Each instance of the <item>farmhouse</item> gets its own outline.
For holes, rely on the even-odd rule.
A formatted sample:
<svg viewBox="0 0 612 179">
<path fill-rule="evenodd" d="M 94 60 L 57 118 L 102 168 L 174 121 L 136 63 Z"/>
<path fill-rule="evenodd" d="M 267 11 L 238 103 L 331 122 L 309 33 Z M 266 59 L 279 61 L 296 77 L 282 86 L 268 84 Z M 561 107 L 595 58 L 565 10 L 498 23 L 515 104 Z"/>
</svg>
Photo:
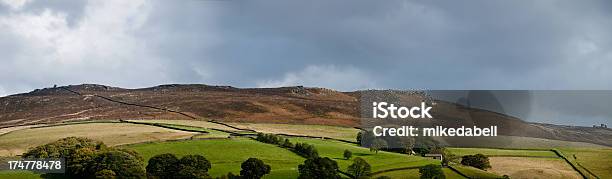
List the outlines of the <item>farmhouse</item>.
<svg viewBox="0 0 612 179">
<path fill-rule="evenodd" d="M 441 154 L 426 154 L 423 156 L 427 158 L 431 158 L 433 159 L 442 161 L 443 159 L 443 155 Z"/>
</svg>

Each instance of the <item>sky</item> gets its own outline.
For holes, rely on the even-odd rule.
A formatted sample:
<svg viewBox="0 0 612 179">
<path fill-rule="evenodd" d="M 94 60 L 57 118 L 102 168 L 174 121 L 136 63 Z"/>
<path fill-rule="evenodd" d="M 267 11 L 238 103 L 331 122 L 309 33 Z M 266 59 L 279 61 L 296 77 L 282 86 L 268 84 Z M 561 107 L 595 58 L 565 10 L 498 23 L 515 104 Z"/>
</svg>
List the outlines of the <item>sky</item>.
<svg viewBox="0 0 612 179">
<path fill-rule="evenodd" d="M 244 87 L 270 87 L 299 85 L 331 88 L 344 91 L 375 88 L 412 89 L 443 89 L 606 90 L 612 89 L 612 0 L 580 0 L 497 1 L 485 0 L 451 1 L 367 0 L 314 0 L 310 1 L 284 0 L 251 1 L 241 0 L 185 0 L 177 1 L 155 0 L 103 0 L 82 1 L 62 0 L 46 1 L 24 0 L 0 0 L 0 96 L 30 91 L 34 89 L 62 85 L 93 83 L 128 88 L 146 87 L 175 83 L 195 83 Z"/>
</svg>

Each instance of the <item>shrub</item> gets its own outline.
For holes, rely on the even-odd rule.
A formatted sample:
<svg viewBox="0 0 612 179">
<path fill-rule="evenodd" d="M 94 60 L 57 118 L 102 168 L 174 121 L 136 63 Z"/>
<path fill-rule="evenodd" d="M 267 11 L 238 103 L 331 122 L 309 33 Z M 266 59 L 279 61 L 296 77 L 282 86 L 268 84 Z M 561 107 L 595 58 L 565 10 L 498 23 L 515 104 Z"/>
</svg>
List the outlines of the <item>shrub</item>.
<svg viewBox="0 0 612 179">
<path fill-rule="evenodd" d="M 461 164 L 464 165 L 471 166 L 480 169 L 484 170 L 490 168 L 491 168 L 490 162 L 488 157 L 482 154 L 476 154 L 474 155 L 467 155 L 462 157 Z"/>
<path fill-rule="evenodd" d="M 419 170 L 420 176 L 421 179 L 445 179 L 445 176 L 442 170 L 441 166 L 432 164 L 421 167 Z"/>
<path fill-rule="evenodd" d="M 242 178 L 249 179 L 258 179 L 264 176 L 265 175 L 270 173 L 271 169 L 270 165 L 265 164 L 262 160 L 255 158 L 250 158 L 241 164 L 241 169 L 240 174 Z"/>
</svg>

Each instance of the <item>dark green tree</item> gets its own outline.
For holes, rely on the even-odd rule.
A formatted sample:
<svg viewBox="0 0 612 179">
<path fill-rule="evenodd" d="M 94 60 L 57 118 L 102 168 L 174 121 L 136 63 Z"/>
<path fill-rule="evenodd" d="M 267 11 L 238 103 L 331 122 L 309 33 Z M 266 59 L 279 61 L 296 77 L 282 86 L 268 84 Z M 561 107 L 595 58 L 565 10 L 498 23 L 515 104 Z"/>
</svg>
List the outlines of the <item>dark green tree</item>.
<svg viewBox="0 0 612 179">
<path fill-rule="evenodd" d="M 195 179 L 204 178 L 210 178 L 209 174 L 208 176 L 208 171 L 211 167 L 211 163 L 204 157 L 200 155 L 189 155 L 185 156 L 179 160 L 179 170 L 176 176 L 176 177 L 181 178 L 197 178 Z"/>
<path fill-rule="evenodd" d="M 101 142 L 81 137 L 67 137 L 44 145 L 38 146 L 29 150 L 23 154 L 23 158 L 65 158 L 66 162 L 66 175 L 77 178 L 90 177 L 94 175 L 93 173 L 87 173 L 94 156 L 99 150 L 106 149 L 106 146 Z"/>
<path fill-rule="evenodd" d="M 432 164 L 421 167 L 419 170 L 420 176 L 421 179 L 445 179 L 445 176 L 442 170 L 441 166 L 433 164 Z"/>
<path fill-rule="evenodd" d="M 271 169 L 270 165 L 265 164 L 262 160 L 255 158 L 250 158 L 241 164 L 241 169 L 240 174 L 242 178 L 249 179 L 258 179 L 264 176 L 265 175 L 270 173 Z"/>
<path fill-rule="evenodd" d="M 347 149 L 345 149 L 344 152 L 343 157 L 347 160 L 351 158 L 352 156 L 352 152 Z"/>
<path fill-rule="evenodd" d="M 348 166 L 348 173 L 352 175 L 356 178 L 364 177 L 370 175 L 371 171 L 371 166 L 363 159 L 359 157 L 357 157 L 354 159 L 354 163 L 352 165 Z"/>
<path fill-rule="evenodd" d="M 382 139 L 374 139 L 372 142 L 371 146 L 370 147 L 370 151 L 376 152 L 377 155 L 378 151 L 382 150 L 387 148 L 388 146 L 386 141 Z"/>
<path fill-rule="evenodd" d="M 98 172 L 105 170 L 110 170 L 114 172 L 117 178 L 142 178 L 146 177 L 146 173 L 143 164 L 143 162 L 138 159 L 139 157 L 133 155 L 127 152 L 122 151 L 118 150 L 107 150 L 99 153 L 93 158 L 93 162 L 89 170 L 91 174 L 95 174 Z"/>
<path fill-rule="evenodd" d="M 303 164 L 298 165 L 299 174 L 298 179 L 315 179 L 319 178 L 332 179 L 337 179 L 341 178 L 338 172 L 338 166 L 336 161 L 332 160 L 327 157 L 324 158 L 319 157 L 307 159 Z"/>
<path fill-rule="evenodd" d="M 155 156 L 150 159 L 149 158 L 148 164 L 146 167 L 147 176 L 150 178 L 154 178 L 165 179 L 173 178 L 178 172 L 179 168 L 179 159 L 173 154 L 168 153 L 164 154 L 160 154 Z"/>
<path fill-rule="evenodd" d="M 116 178 L 116 173 L 114 171 L 106 169 L 99 171 L 95 173 L 95 178 L 100 179 L 112 179 Z"/>
<path fill-rule="evenodd" d="M 463 165 L 470 166 L 484 170 L 490 168 L 491 168 L 490 162 L 488 157 L 482 154 L 477 154 L 473 155 L 467 155 L 462 157 L 461 164 Z"/>
</svg>

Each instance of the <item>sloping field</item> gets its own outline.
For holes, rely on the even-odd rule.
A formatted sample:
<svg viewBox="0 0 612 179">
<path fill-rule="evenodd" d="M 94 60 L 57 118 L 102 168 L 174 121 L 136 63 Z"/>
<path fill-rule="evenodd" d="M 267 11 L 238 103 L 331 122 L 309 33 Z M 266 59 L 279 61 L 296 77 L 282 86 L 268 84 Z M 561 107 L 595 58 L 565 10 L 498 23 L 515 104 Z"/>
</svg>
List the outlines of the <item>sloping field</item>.
<svg viewBox="0 0 612 179">
<path fill-rule="evenodd" d="M 72 136 L 85 137 L 101 141 L 110 146 L 151 141 L 159 141 L 173 139 L 189 138 L 196 133 L 186 132 L 151 126 L 122 123 L 87 123 L 85 124 L 75 124 L 36 128 L 31 128 L 13 131 L 0 136 L 0 156 L 9 156 L 20 155 L 29 148 L 45 144 L 63 138 Z"/>
<path fill-rule="evenodd" d="M 305 159 L 288 150 L 278 147 L 274 145 L 261 143 L 247 138 L 240 138 L 236 139 L 197 140 L 190 141 L 168 142 L 129 145 L 125 147 L 136 150 L 139 153 L 147 160 L 156 155 L 164 153 L 172 153 L 181 156 L 193 154 L 199 154 L 204 156 L 213 164 L 209 174 L 214 177 L 227 174 L 229 172 L 239 174 L 241 163 L 251 157 L 255 157 L 261 159 L 267 164 L 271 165 L 272 171 L 266 178 L 298 178 L 297 166 L 302 163 Z"/>
<path fill-rule="evenodd" d="M 419 179 L 420 177 L 419 169 L 411 169 L 409 170 L 402 170 L 387 172 L 376 175 L 374 175 L 374 178 L 382 176 L 386 176 L 390 177 L 394 179 Z M 445 175 L 446 179 L 463 179 L 466 177 L 463 177 L 455 172 L 447 168 L 442 169 Z"/>
<path fill-rule="evenodd" d="M 551 151 L 541 150 L 526 150 L 504 149 L 498 149 L 478 148 L 447 148 L 449 151 L 458 156 L 481 154 L 488 156 L 513 156 L 520 157 L 518 156 L 525 157 L 548 157 L 555 158 L 559 157 L 555 153 Z"/>
<path fill-rule="evenodd" d="M 538 158 L 516 157 L 491 157 L 489 158 L 492 168 L 488 171 L 501 175 L 507 175 L 513 178 L 543 178 L 576 179 L 583 178 L 576 171 L 572 169 L 570 165 L 562 159 L 548 158 Z"/>
<path fill-rule="evenodd" d="M 452 167 L 456 169 L 460 172 L 467 176 L 472 177 L 470 178 L 487 179 L 500 178 L 500 176 L 490 172 L 478 169 L 473 167 L 460 165 L 453 165 Z"/>
<path fill-rule="evenodd" d="M 529 137 L 513 136 L 496 136 L 494 137 L 478 137 L 477 140 L 460 140 L 454 141 L 454 143 L 450 143 L 450 146 L 461 147 L 484 148 L 505 148 L 528 149 L 540 149 L 563 148 L 607 148 L 607 146 L 583 142 L 575 142 L 549 139 Z M 450 142 L 453 142 L 451 139 Z"/>
<path fill-rule="evenodd" d="M 404 154 L 385 152 L 382 151 L 377 154 L 369 151 L 369 149 L 360 147 L 356 145 L 330 140 L 299 138 L 291 138 L 291 142 L 301 142 L 314 145 L 321 157 L 328 157 L 336 160 L 341 170 L 346 171 L 348 166 L 354 161 L 343 159 L 343 153 L 346 148 L 353 153 L 353 157 L 360 157 L 367 161 L 372 167 L 372 172 L 374 172 L 396 168 L 415 167 L 431 164 L 440 164 L 440 161 L 416 156 L 411 156 Z"/>
<path fill-rule="evenodd" d="M 612 178 L 612 148 L 592 149 L 580 149 L 576 148 L 572 149 L 565 148 L 563 149 L 558 149 L 568 160 L 576 165 L 584 174 L 591 175 L 588 173 L 592 173 L 601 178 Z"/>
<path fill-rule="evenodd" d="M 319 136 L 352 141 L 356 141 L 356 137 L 359 130 L 354 128 L 332 126 L 316 125 L 304 125 L 282 124 L 275 124 L 253 123 L 227 123 L 236 127 L 254 130 L 259 132 L 268 133 L 283 134 L 298 135 Z"/>
</svg>

